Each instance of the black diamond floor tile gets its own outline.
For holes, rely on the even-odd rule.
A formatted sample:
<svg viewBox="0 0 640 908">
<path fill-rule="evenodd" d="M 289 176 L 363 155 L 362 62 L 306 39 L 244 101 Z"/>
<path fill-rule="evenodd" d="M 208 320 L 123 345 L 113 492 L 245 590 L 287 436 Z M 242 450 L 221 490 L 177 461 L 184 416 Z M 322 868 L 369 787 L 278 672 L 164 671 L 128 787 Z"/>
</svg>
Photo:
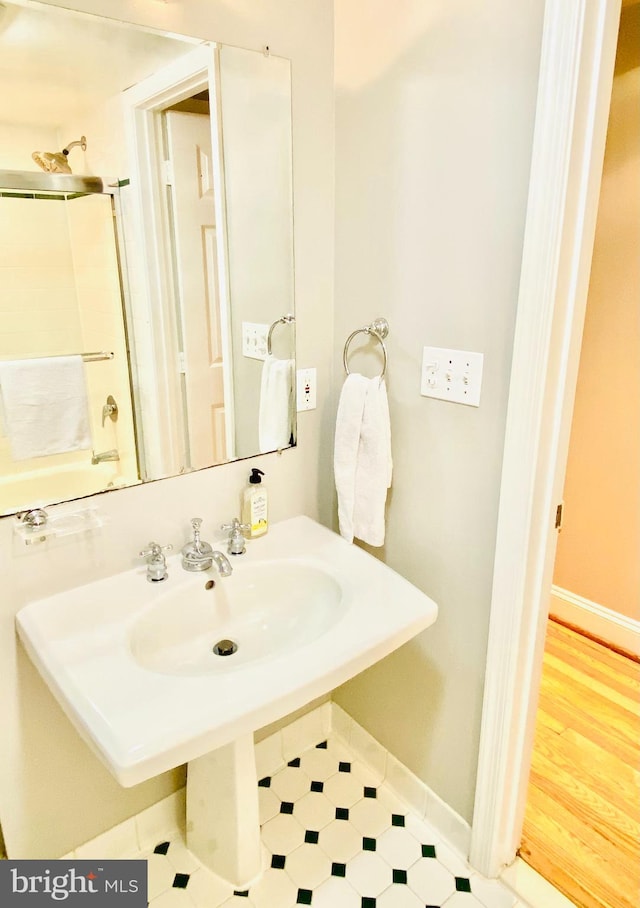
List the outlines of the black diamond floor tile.
<svg viewBox="0 0 640 908">
<path fill-rule="evenodd" d="M 172 884 L 173 888 L 185 889 L 189 882 L 190 874 L 176 873 Z"/>
<path fill-rule="evenodd" d="M 157 844 L 154 849 L 154 853 L 159 854 L 166 855 L 169 849 L 170 845 L 170 841 L 167 841 Z"/>
</svg>

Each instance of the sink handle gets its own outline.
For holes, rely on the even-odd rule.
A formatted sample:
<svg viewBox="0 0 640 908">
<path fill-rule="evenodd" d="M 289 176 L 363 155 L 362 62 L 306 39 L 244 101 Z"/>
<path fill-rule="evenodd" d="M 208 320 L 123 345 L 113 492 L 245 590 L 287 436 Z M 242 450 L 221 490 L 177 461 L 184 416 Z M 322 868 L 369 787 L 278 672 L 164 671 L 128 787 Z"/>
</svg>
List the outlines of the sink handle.
<svg viewBox="0 0 640 908">
<path fill-rule="evenodd" d="M 173 549 L 171 544 L 162 546 L 155 542 L 150 541 L 148 549 L 139 552 L 139 557 L 147 559 L 147 580 L 151 582 L 159 582 L 167 579 L 168 575 L 164 552 Z"/>
<path fill-rule="evenodd" d="M 246 524 L 241 524 L 239 519 L 236 516 L 230 524 L 222 524 L 220 528 L 224 531 L 230 531 L 227 550 L 229 554 L 236 555 L 242 554 L 246 552 L 245 538 L 242 533 L 250 530 L 250 525 Z"/>
</svg>

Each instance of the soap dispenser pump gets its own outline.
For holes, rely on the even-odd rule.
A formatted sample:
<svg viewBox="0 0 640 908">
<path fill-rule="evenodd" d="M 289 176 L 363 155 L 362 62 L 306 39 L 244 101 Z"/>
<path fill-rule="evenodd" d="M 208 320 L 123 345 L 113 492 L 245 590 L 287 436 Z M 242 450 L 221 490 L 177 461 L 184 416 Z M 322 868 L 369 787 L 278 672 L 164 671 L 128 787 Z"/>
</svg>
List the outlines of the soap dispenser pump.
<svg viewBox="0 0 640 908">
<path fill-rule="evenodd" d="M 256 538 L 265 534 L 268 529 L 268 495 L 266 487 L 262 482 L 263 471 L 257 468 L 252 468 L 248 484 L 243 493 L 242 506 L 242 523 L 249 526 L 248 534 L 249 538 Z"/>
</svg>

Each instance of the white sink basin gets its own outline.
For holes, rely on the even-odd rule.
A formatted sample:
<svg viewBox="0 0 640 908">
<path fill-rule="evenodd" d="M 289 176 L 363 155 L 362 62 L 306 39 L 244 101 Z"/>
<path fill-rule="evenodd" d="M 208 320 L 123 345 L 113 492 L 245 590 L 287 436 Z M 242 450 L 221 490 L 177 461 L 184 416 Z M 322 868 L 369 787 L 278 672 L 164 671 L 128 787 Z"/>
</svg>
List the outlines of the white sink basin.
<svg viewBox="0 0 640 908">
<path fill-rule="evenodd" d="M 234 570 L 230 577 L 220 578 L 215 569 L 195 575 L 182 570 L 178 557 L 169 559 L 169 579 L 158 584 L 147 583 L 144 566 L 28 604 L 17 615 L 17 630 L 29 655 L 74 725 L 123 786 L 135 785 L 163 771 L 198 758 L 276 720 L 324 694 L 382 658 L 436 621 L 437 607 L 434 602 L 384 564 L 308 518 L 298 517 L 272 526 L 266 537 L 248 543 L 246 555 L 230 557 Z M 212 646 L 227 637 L 238 645 L 237 652 L 224 657 L 212 654 Z M 215 587 L 204 588 L 213 579 Z"/>
<path fill-rule="evenodd" d="M 143 667 L 153 671 L 176 675 L 194 675 L 233 671 L 258 660 L 273 659 L 317 638 L 342 617 L 340 584 L 325 571 L 305 563 L 280 559 L 267 562 L 241 563 L 241 558 L 234 558 L 234 574 L 218 581 L 212 589 L 209 576 L 202 577 L 186 597 L 183 586 L 168 586 L 160 594 L 158 601 L 135 622 L 130 633 L 131 650 L 136 661 Z"/>
</svg>

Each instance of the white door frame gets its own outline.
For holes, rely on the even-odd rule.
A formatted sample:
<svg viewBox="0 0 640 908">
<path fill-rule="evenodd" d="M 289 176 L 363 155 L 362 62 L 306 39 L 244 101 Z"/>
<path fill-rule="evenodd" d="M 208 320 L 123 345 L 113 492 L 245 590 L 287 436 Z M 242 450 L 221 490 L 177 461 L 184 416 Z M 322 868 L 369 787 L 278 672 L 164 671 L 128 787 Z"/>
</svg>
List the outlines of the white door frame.
<svg viewBox="0 0 640 908">
<path fill-rule="evenodd" d="M 546 0 L 534 142 L 504 452 L 477 783 L 469 862 L 486 876 L 495 877 L 514 859 L 521 838 L 556 542 L 555 511 L 562 494 L 597 211 L 621 4 L 620 0 Z"/>
</svg>

